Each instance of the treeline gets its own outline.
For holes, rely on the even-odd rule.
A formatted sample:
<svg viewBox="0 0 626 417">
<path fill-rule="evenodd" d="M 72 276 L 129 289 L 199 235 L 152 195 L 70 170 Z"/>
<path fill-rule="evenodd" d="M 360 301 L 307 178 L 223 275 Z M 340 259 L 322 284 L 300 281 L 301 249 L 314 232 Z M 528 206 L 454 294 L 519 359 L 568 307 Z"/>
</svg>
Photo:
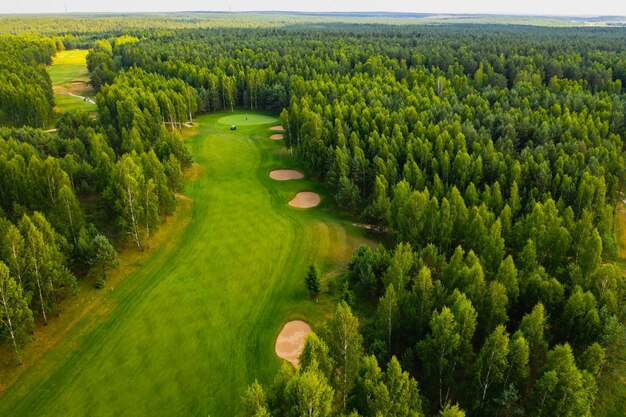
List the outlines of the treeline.
<svg viewBox="0 0 626 417">
<path fill-rule="evenodd" d="M 308 80 L 317 77 L 328 82 L 328 76 L 342 76 L 375 71 L 373 56 L 383 63 L 390 58 L 399 65 L 392 75 L 398 79 L 405 78 L 407 67 L 439 68 L 443 73 L 450 69 L 472 76 L 479 70 L 489 73 L 480 81 L 502 87 L 511 87 L 515 81 L 547 82 L 554 76 L 587 83 L 595 90 L 621 89 L 626 79 L 622 30 L 599 30 L 519 28 L 457 26 L 440 28 L 401 26 L 326 24 L 312 30 L 299 26 L 265 29 L 225 29 L 206 31 L 188 30 L 175 33 L 147 34 L 138 42 L 123 45 L 114 49 L 115 61 L 125 68 L 136 66 L 170 77 L 180 78 L 197 89 L 201 99 L 198 109 L 213 111 L 234 106 L 279 110 L 287 105 L 292 92 L 298 92 L 299 79 Z"/>
<path fill-rule="evenodd" d="M 191 164 L 192 160 L 177 131 L 183 118 L 191 118 L 196 109 L 188 105 L 196 102 L 195 91 L 178 80 L 168 80 L 136 69 L 120 75 L 98 95 L 99 116 L 96 121 L 83 112 L 65 112 L 56 122 L 57 133 L 30 128 L 0 128 L 0 267 L 0 340 L 11 346 L 21 361 L 22 349 L 28 341 L 35 322 L 47 324 L 49 315 L 61 313 L 60 301 L 76 292 L 78 278 L 89 277 L 97 287 L 102 287 L 109 272 L 118 265 L 117 253 L 108 238 L 121 244 L 127 240 L 143 251 L 164 217 L 172 213 L 175 207 L 174 193 L 182 189 L 183 169 Z M 166 126 L 161 115 L 166 115 L 172 123 Z M 182 104 L 183 93 L 186 101 Z"/>
<path fill-rule="evenodd" d="M 56 52 L 57 45 L 54 40 L 46 38 L 26 38 L 4 35 L 0 37 L 0 125 L 46 127 L 52 120 L 54 101 L 50 78 L 44 66 L 49 65 L 52 57 Z"/>
</svg>

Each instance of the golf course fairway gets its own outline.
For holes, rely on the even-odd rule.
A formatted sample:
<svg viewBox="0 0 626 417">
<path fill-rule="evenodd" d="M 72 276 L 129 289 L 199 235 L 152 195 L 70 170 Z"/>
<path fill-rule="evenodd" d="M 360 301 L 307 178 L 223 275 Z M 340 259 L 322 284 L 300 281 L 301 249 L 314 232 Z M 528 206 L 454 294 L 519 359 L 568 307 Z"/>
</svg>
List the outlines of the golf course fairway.
<svg viewBox="0 0 626 417">
<path fill-rule="evenodd" d="M 160 233 L 168 233 L 161 243 L 156 243 L 130 274 L 98 291 L 103 300 L 96 312 L 83 317 L 56 343 L 0 394 L 0 417 L 147 416 L 232 416 L 238 413 L 244 389 L 256 379 L 269 384 L 282 362 L 274 352 L 275 340 L 284 323 L 292 319 L 303 319 L 315 329 L 336 306 L 335 296 L 322 295 L 318 303 L 308 298 L 303 279 L 310 264 L 315 263 L 324 280 L 344 270 L 353 250 L 365 240 L 361 230 L 335 216 L 322 187 L 307 178 L 295 181 L 274 181 L 268 175 L 273 169 L 305 169 L 289 157 L 284 143 L 267 140 L 278 119 L 271 117 L 258 118 L 263 124 L 238 126 L 237 131 L 230 131 L 229 123 L 217 123 L 225 114 L 201 116 L 186 141 L 196 161 L 183 195 L 178 196 L 178 212 L 169 222 L 181 221 L 181 225 L 165 223 Z M 305 210 L 289 207 L 288 203 L 299 191 L 315 191 L 322 196 L 321 206 Z"/>
</svg>

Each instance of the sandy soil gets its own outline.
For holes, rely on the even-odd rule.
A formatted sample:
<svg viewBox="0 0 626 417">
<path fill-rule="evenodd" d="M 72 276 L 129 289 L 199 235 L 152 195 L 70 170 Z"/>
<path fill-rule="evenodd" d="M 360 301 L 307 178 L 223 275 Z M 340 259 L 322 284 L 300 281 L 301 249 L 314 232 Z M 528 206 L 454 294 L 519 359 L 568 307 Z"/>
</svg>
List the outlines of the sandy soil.
<svg viewBox="0 0 626 417">
<path fill-rule="evenodd" d="M 270 136 L 270 139 L 275 140 L 279 140 L 283 139 L 284 135 L 282 134 L 274 134 Z"/>
<path fill-rule="evenodd" d="M 93 93 L 93 88 L 89 85 L 87 81 L 74 80 L 73 82 L 57 86 L 53 86 L 53 92 L 58 95 L 74 95 L 80 97 L 84 97 Z"/>
<path fill-rule="evenodd" d="M 319 205 L 320 201 L 320 197 L 318 194 L 311 192 L 300 192 L 288 203 L 290 206 L 300 208 L 311 208 Z"/>
<path fill-rule="evenodd" d="M 291 321 L 285 324 L 276 341 L 275 351 L 278 356 L 290 362 L 297 367 L 299 362 L 298 358 L 303 348 L 305 337 L 312 331 L 309 325 L 305 322 L 296 320 L 297 321 Z"/>
<path fill-rule="evenodd" d="M 272 126 L 270 129 L 270 130 L 275 131 L 284 131 L 284 129 L 282 125 L 278 125 L 276 126 Z"/>
<path fill-rule="evenodd" d="M 282 170 L 274 170 L 269 173 L 271 179 L 282 181 L 287 180 L 291 180 L 302 179 L 304 176 L 304 174 L 298 171 L 294 170 L 280 169 Z"/>
</svg>

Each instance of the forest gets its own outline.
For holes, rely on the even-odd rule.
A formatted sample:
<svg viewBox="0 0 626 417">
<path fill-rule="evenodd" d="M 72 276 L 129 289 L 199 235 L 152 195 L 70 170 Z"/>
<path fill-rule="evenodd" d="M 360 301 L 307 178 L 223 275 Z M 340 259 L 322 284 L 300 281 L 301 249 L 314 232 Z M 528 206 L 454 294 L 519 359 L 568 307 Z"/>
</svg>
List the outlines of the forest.
<svg viewBox="0 0 626 417">
<path fill-rule="evenodd" d="M 626 114 L 626 32 L 620 28 L 600 29 L 457 25 L 429 26 L 323 23 L 312 27 L 300 23 L 276 27 L 140 28 L 124 33 L 49 32 L 45 38 L 22 34 L 0 36 L 0 204 L 0 277 L 1 339 L 20 356 L 35 325 L 43 325 L 75 291 L 77 279 L 97 279 L 100 286 L 118 262 L 115 247 L 127 243 L 143 251 L 163 219 L 175 212 L 175 194 L 183 190 L 183 175 L 193 160 L 179 133 L 197 114 L 239 110 L 278 113 L 285 130 L 285 146 L 327 189 L 336 210 L 387 237 L 385 246 L 361 245 L 353 254 L 346 273 L 326 285 L 339 304 L 324 326 L 307 338 L 298 369 L 285 364 L 272 382 L 252 383 L 242 397 L 244 416 L 592 416 L 603 399 L 601 379 L 626 361 L 626 283 L 615 230 L 616 215 L 624 197 Z M 99 112 L 96 120 L 79 111 L 54 115 L 51 83 L 44 66 L 71 40 L 72 47 L 89 44 L 88 66 Z M 54 123 L 55 133 L 43 131 Z"/>
</svg>

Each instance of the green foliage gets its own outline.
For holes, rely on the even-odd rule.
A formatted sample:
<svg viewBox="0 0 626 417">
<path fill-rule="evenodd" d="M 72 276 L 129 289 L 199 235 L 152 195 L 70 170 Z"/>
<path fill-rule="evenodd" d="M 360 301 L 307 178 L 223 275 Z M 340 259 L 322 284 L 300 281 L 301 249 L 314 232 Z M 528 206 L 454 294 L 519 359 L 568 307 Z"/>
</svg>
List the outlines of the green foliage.
<svg viewBox="0 0 626 417">
<path fill-rule="evenodd" d="M 44 66 L 49 63 L 56 50 L 55 42 L 49 38 L 22 37 L 2 35 L 0 41 L 0 123 L 15 126 L 21 126 L 25 125 L 42 128 L 47 126 L 51 120 L 54 103 L 51 80 Z"/>
<path fill-rule="evenodd" d="M 327 322 L 323 335 L 328 344 L 330 356 L 336 365 L 336 370 L 333 382 L 341 405 L 340 410 L 346 411 L 350 392 L 355 382 L 358 370 L 359 362 L 363 354 L 362 337 L 359 332 L 359 323 L 357 318 L 353 314 L 349 306 L 345 302 L 341 302 L 338 306 L 331 320 Z"/>
<path fill-rule="evenodd" d="M 536 413 L 547 416 L 591 416 L 591 405 L 594 401 L 595 391 L 595 383 L 592 376 L 584 371 L 579 371 L 576 366 L 570 346 L 566 345 L 558 345 L 548 353 L 545 366 L 540 377 L 536 383 L 533 397 Z"/>
<path fill-rule="evenodd" d="M 321 289 L 321 282 L 317 270 L 314 265 L 310 265 L 309 270 L 305 278 L 305 285 L 311 297 L 316 296 L 320 293 Z"/>
<path fill-rule="evenodd" d="M 7 336 L 5 340 L 11 343 L 21 365 L 21 352 L 33 327 L 33 319 L 32 312 L 29 308 L 21 286 L 11 277 L 9 269 L 4 263 L 0 262 L 0 334 Z"/>
<path fill-rule="evenodd" d="M 494 26 L 433 27 L 330 24 L 242 29 L 270 18 L 232 17 L 181 15 L 173 21 L 155 15 L 126 31 L 117 16 L 93 19 L 95 34 L 72 17 L 39 19 L 32 30 L 59 35 L 53 24 L 74 26 L 55 38 L 3 36 L 0 40 L 0 123 L 12 126 L 48 126 L 52 104 L 51 82 L 44 69 L 56 49 L 94 45 L 87 61 L 93 85 L 99 89 L 97 121 L 75 112 L 58 119 L 56 136 L 34 129 L 0 130 L 0 205 L 3 222 L 0 255 L 31 307 L 44 319 L 74 288 L 72 272 L 90 269 L 103 277 L 115 264 L 115 252 L 86 221 L 94 221 L 109 237 L 130 237 L 140 249 L 148 243 L 162 220 L 175 209 L 174 192 L 182 190 L 182 170 L 193 161 L 178 132 L 196 113 L 240 108 L 279 111 L 289 149 L 315 176 L 325 182 L 340 207 L 396 238 L 394 249 L 360 247 L 353 256 L 341 295 L 363 316 L 359 321 L 343 303 L 323 333 L 328 355 L 321 344 L 311 345 L 306 369 L 287 375 L 276 392 L 290 390 L 293 402 L 277 406 L 274 393 L 253 414 L 300 414 L 305 404 L 313 404 L 317 414 L 348 413 L 353 402 L 361 413 L 406 414 L 407 407 L 392 411 L 390 381 L 406 381 L 393 363 L 378 373 L 371 361 L 361 373 L 364 351 L 385 359 L 397 355 L 422 383 L 431 408 L 458 415 L 452 401 L 473 413 L 588 415 L 595 396 L 594 381 L 619 358 L 626 287 L 619 267 L 608 262 L 617 252 L 612 220 L 624 177 L 623 149 L 626 71 L 622 28 L 568 30 Z M 354 395 L 358 387 L 378 399 L 376 408 Z M 164 28 L 203 27 L 210 23 L 229 28 L 173 31 Z M 337 395 L 334 406 L 326 407 L 329 383 Z M 6 30 L 19 31 L 13 18 L 6 19 Z M 310 279 L 312 293 L 319 292 L 318 280 Z"/>
</svg>

